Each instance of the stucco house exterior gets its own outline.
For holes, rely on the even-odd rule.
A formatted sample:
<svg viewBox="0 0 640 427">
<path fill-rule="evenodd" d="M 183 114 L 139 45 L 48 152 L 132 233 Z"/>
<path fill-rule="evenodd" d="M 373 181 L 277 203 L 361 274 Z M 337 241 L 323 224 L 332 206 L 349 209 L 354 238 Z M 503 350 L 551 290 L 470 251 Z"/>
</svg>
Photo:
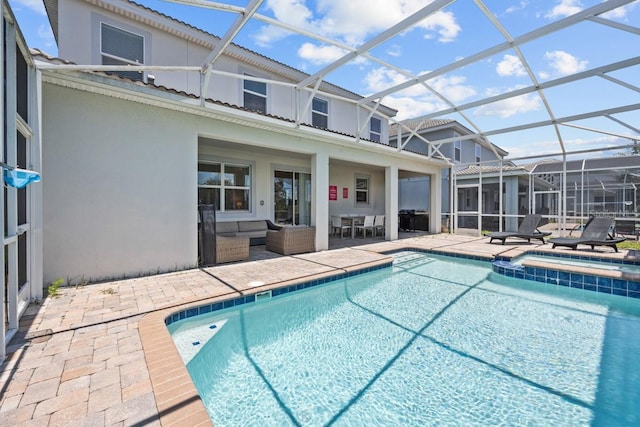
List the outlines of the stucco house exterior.
<svg viewBox="0 0 640 427">
<path fill-rule="evenodd" d="M 323 81 L 316 87 L 296 86 L 307 74 L 231 43 L 225 50 L 215 50 L 222 39 L 130 1 L 57 0 L 45 2 L 59 48 L 59 60 L 38 51 L 33 52 L 42 76 L 42 118 L 44 282 L 62 278 L 97 280 L 194 267 L 198 263 L 197 203 L 215 201 L 219 208 L 218 220 L 270 219 L 276 222 L 316 226 L 316 250 L 328 249 L 329 216 L 343 214 L 386 214 L 386 239 L 397 238 L 398 184 L 405 176 L 428 175 L 438 184 L 447 161 L 392 147 L 387 140 L 389 121 L 396 111 L 381 105 L 357 105 L 360 96 Z M 440 188 L 432 185 L 428 197 L 436 215 L 431 215 L 432 229 L 440 222 Z M 202 79 L 201 65 L 210 62 L 212 72 Z M 133 71 L 116 66 L 142 64 Z"/>
</svg>

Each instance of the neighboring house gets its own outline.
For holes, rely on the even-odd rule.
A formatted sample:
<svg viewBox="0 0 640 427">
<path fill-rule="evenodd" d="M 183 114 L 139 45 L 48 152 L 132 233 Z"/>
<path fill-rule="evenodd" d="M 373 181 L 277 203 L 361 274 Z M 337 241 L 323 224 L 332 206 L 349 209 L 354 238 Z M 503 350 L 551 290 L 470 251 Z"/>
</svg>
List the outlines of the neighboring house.
<svg viewBox="0 0 640 427">
<path fill-rule="evenodd" d="M 59 59 L 33 51 L 42 76 L 42 119 L 44 278 L 47 282 L 61 277 L 72 281 L 110 279 L 192 267 L 198 262 L 197 203 L 217 203 L 219 220 L 268 219 L 284 223 L 316 226 L 316 250 L 328 249 L 329 216 L 343 214 L 386 214 L 386 239 L 397 239 L 398 181 L 414 175 L 430 175 L 432 183 L 439 183 L 446 161 L 388 146 L 388 121 L 396 112 L 385 106 L 357 106 L 358 95 L 324 82 L 316 90 L 295 84 L 308 77 L 305 73 L 233 44 L 217 53 L 214 49 L 221 39 L 147 8 L 124 0 L 46 0 L 46 6 L 59 47 Z M 430 217 L 433 230 L 440 224 L 440 187 L 433 184 L 425 195 L 435 214 Z M 115 64 L 142 64 L 149 69 L 117 69 L 117 74 L 102 72 Z M 215 56 L 210 77 L 198 68 Z M 200 96 L 200 87 L 207 88 L 204 98 Z"/>
<path fill-rule="evenodd" d="M 629 155 L 603 158 L 594 158 L 566 161 L 565 165 L 559 160 L 547 160 L 519 166 L 505 160 L 502 167 L 469 165 L 455 172 L 457 195 L 455 207 L 458 227 L 492 231 L 498 231 L 501 217 L 503 230 L 513 231 L 517 229 L 520 217 L 529 213 L 543 214 L 544 222 L 551 221 L 560 224 L 563 217 L 572 222 L 596 215 L 606 215 L 616 218 L 616 224 L 622 226 L 626 223 L 633 229 L 640 201 L 640 156 Z M 500 181 L 503 187 L 502 196 L 500 201 Z"/>
<path fill-rule="evenodd" d="M 450 197 L 452 186 L 450 173 L 462 169 L 471 164 L 496 165 L 509 153 L 499 147 L 481 138 L 476 137 L 470 138 L 473 132 L 455 120 L 449 119 L 411 119 L 390 126 L 389 145 L 396 147 L 400 147 L 404 150 L 422 154 L 434 158 L 447 158 L 452 166 L 443 170 L 441 174 L 441 202 L 443 227 L 451 224 L 452 201 Z M 428 189 L 431 185 L 429 178 L 422 176 L 413 176 L 400 181 L 400 209 L 434 211 L 424 202 L 429 200 Z M 477 202 L 470 203 L 468 207 L 466 202 L 473 199 L 473 189 L 465 189 L 467 184 L 463 175 L 458 177 L 457 185 L 459 186 L 458 203 L 461 207 L 466 207 L 477 210 Z M 428 194 L 422 198 L 416 198 L 414 194 Z"/>
</svg>

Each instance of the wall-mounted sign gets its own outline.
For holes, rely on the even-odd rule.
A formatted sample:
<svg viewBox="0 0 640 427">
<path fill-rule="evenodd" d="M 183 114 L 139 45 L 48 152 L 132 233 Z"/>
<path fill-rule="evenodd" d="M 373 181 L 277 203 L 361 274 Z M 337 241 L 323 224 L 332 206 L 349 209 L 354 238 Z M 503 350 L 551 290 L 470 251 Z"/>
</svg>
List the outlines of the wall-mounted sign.
<svg viewBox="0 0 640 427">
<path fill-rule="evenodd" d="M 337 200 L 338 189 L 336 185 L 330 185 L 329 188 L 329 200 Z"/>
<path fill-rule="evenodd" d="M 347 187 L 343 187 L 343 199 L 348 199 L 348 189 Z"/>
</svg>

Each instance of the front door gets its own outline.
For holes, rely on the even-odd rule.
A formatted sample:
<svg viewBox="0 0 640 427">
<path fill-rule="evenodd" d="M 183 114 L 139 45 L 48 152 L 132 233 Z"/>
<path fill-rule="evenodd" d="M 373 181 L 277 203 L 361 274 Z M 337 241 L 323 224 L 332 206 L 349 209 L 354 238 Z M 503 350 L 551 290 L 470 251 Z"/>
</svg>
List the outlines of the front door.
<svg viewBox="0 0 640 427">
<path fill-rule="evenodd" d="M 278 224 L 305 225 L 310 225 L 311 219 L 311 175 L 307 173 L 292 171 L 286 171 L 276 170 L 274 173 L 274 221 Z"/>
</svg>

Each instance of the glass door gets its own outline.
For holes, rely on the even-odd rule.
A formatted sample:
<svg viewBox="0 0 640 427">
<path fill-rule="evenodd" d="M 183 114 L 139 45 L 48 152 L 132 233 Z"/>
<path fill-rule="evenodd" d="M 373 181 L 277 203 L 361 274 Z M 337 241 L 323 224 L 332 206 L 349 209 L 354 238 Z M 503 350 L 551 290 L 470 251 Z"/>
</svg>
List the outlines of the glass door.
<svg viewBox="0 0 640 427">
<path fill-rule="evenodd" d="M 303 225 L 310 225 L 311 209 L 311 175 L 307 173 L 291 171 L 282 171 L 276 170 L 274 173 L 274 221 L 278 224 Z"/>
</svg>

